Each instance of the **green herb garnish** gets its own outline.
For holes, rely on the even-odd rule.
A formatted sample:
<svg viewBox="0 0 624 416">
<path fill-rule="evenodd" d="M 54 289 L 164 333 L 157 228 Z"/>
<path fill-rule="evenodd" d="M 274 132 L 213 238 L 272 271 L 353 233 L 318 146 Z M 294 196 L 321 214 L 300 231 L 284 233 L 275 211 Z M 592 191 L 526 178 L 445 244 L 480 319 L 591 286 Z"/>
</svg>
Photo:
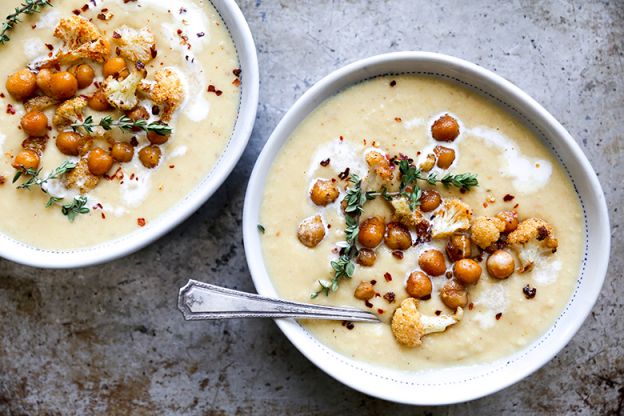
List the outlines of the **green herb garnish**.
<svg viewBox="0 0 624 416">
<path fill-rule="evenodd" d="M 264 226 L 260 224 L 257 224 L 257 228 L 260 233 L 264 234 L 265 232 L 266 231 Z"/>
<path fill-rule="evenodd" d="M 31 15 L 39 12 L 46 6 L 53 7 L 49 0 L 25 0 L 19 7 L 15 8 L 15 12 L 7 16 L 5 22 L 2 23 L 2 29 L 0 33 L 0 45 L 7 43 L 10 39 L 8 32 L 12 30 L 20 21 L 20 15 Z"/>
<path fill-rule="evenodd" d="M 138 128 L 146 132 L 153 132 L 159 135 L 164 136 L 171 134 L 172 128 L 166 124 L 156 121 L 149 123 L 145 120 L 133 120 L 125 115 L 116 120 L 115 120 L 110 116 L 106 116 L 96 123 L 92 116 L 88 116 L 82 123 L 75 123 L 71 125 L 72 129 L 76 132 L 82 128 L 89 134 L 93 134 L 96 127 L 100 127 L 107 131 L 111 130 L 116 127 L 124 131 L 129 131 L 133 129 Z"/>
<path fill-rule="evenodd" d="M 90 212 L 89 208 L 85 207 L 85 205 L 87 202 L 87 198 L 83 196 L 78 196 L 80 197 L 75 197 L 71 203 L 63 205 L 61 208 L 63 215 L 67 216 L 69 221 L 73 222 L 76 216 L 80 214 L 86 214 Z"/>
</svg>

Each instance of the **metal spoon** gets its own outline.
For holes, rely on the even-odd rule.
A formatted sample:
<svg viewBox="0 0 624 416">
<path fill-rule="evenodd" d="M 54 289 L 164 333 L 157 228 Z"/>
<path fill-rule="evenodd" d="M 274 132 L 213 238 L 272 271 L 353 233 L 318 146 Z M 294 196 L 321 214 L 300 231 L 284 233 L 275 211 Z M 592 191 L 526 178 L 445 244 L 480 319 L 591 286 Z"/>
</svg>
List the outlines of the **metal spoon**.
<svg viewBox="0 0 624 416">
<path fill-rule="evenodd" d="M 370 312 L 348 307 L 334 307 L 300 303 L 270 298 L 216 286 L 190 279 L 187 284 L 179 290 L 178 307 L 186 320 L 202 320 L 244 318 L 293 318 L 376 322 L 380 322 L 376 315 Z"/>
</svg>

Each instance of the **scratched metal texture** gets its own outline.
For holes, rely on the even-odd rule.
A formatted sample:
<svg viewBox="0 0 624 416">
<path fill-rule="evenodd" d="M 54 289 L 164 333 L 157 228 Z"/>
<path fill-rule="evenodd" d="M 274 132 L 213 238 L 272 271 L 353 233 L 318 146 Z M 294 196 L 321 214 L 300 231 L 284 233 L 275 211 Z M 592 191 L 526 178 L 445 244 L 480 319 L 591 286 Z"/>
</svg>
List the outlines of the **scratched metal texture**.
<svg viewBox="0 0 624 416">
<path fill-rule="evenodd" d="M 136 254 L 103 266 L 70 271 L 39 271 L 0 260 L 0 415 L 151 415 L 263 415 L 384 415 L 581 414 L 624 415 L 624 322 L 622 314 L 624 286 L 622 221 L 624 108 L 624 2 L 474 0 L 470 2 L 360 1 L 294 1 L 260 0 L 239 2 L 257 41 L 261 75 L 261 99 L 257 122 L 249 147 L 231 177 L 194 216 L 159 241 Z M 384 52 L 401 50 L 428 50 L 452 54 L 485 66 L 520 86 L 556 116 L 578 141 L 597 171 L 607 197 L 613 230 L 612 260 L 601 297 L 580 332 L 553 361 L 525 380 L 492 396 L 464 404 L 437 408 L 414 408 L 373 399 L 342 386 L 312 365 L 284 338 L 272 321 L 258 320 L 185 324 L 175 307 L 177 290 L 189 277 L 243 290 L 254 290 L 246 266 L 241 237 L 241 214 L 246 183 L 258 152 L 285 111 L 311 85 L 327 73 L 357 59 Z"/>
</svg>

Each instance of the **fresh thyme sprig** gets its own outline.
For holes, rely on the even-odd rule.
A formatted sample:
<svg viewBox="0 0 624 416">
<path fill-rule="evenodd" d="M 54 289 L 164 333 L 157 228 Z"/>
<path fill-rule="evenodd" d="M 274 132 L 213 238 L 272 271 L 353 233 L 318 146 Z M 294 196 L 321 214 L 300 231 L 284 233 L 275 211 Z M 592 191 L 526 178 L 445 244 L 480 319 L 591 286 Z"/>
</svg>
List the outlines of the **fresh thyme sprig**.
<svg viewBox="0 0 624 416">
<path fill-rule="evenodd" d="M 135 121 L 125 115 L 116 120 L 115 120 L 110 116 L 106 116 L 96 123 L 91 115 L 87 117 L 82 123 L 75 123 L 71 125 L 72 129 L 76 132 L 82 128 L 89 134 L 93 134 L 96 127 L 100 127 L 107 131 L 111 130 L 115 127 L 119 128 L 124 131 L 129 131 L 133 129 L 138 128 L 146 132 L 153 132 L 159 135 L 164 136 L 171 134 L 172 128 L 166 124 L 156 121 L 149 123 L 145 120 L 140 119 Z"/>
<path fill-rule="evenodd" d="M 69 204 L 62 205 L 61 210 L 63 215 L 67 216 L 69 221 L 72 223 L 79 214 L 86 214 L 90 212 L 90 209 L 85 206 L 87 202 L 87 198 L 83 196 L 73 198 L 75 199 Z"/>
<path fill-rule="evenodd" d="M 19 7 L 15 8 L 15 12 L 7 16 L 5 22 L 2 23 L 2 29 L 0 33 L 0 45 L 7 43 L 10 39 L 7 33 L 14 28 L 16 24 L 20 22 L 20 15 L 24 14 L 27 15 L 38 13 L 46 6 L 53 7 L 49 0 L 26 0 Z"/>
</svg>

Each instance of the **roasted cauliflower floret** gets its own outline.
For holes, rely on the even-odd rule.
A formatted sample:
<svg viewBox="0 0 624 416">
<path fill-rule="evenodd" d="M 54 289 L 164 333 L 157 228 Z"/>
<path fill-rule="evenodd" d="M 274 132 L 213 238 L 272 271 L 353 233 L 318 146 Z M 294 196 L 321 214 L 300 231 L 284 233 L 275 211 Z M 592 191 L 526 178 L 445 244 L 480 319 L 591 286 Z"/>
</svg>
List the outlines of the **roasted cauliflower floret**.
<svg viewBox="0 0 624 416">
<path fill-rule="evenodd" d="M 41 66 L 50 66 L 57 63 L 68 64 L 83 59 L 89 59 L 103 64 L 110 54 L 110 45 L 95 25 L 84 18 L 79 16 L 71 16 L 61 19 L 55 30 L 54 36 L 60 39 L 64 42 L 63 48 L 58 52 L 56 56 Z"/>
<path fill-rule="evenodd" d="M 87 193 L 96 187 L 99 181 L 99 177 L 95 176 L 89 171 L 87 158 L 82 158 L 77 164 L 75 168 L 70 171 L 65 175 L 64 182 L 66 187 L 70 189 L 78 189 L 82 195 Z"/>
<path fill-rule="evenodd" d="M 365 159 L 370 169 L 372 169 L 382 180 L 387 181 L 391 181 L 393 178 L 393 167 L 390 161 L 386 157 L 383 153 L 375 150 L 371 150 L 366 153 Z"/>
<path fill-rule="evenodd" d="M 422 345 L 422 337 L 428 334 L 445 331 L 446 328 L 460 321 L 463 316 L 463 311 L 461 307 L 457 308 L 455 314 L 451 316 L 447 315 L 431 316 L 421 314 L 418 309 L 418 301 L 411 297 L 404 300 L 394 314 L 392 319 L 391 328 L 393 335 L 399 343 L 408 347 L 416 347 Z"/>
<path fill-rule="evenodd" d="M 168 122 L 177 108 L 181 105 L 184 98 L 184 89 L 179 75 L 172 69 L 166 68 L 155 72 L 153 81 L 143 80 L 140 84 L 139 89 L 143 92 L 155 103 L 159 105 L 164 105 L 164 110 L 161 118 L 164 122 Z"/>
<path fill-rule="evenodd" d="M 508 235 L 507 242 L 516 253 L 520 261 L 520 267 L 519 272 L 523 273 L 533 268 L 534 264 L 538 262 L 542 257 L 550 255 L 556 252 L 559 243 L 555 237 L 552 225 L 541 219 L 537 218 L 529 218 L 520 222 L 517 229 Z"/>
<path fill-rule="evenodd" d="M 432 238 L 445 238 L 458 231 L 464 231 L 470 228 L 472 216 L 472 209 L 465 203 L 458 199 L 445 199 L 439 208 L 434 212 L 434 216 L 431 222 L 432 228 Z"/>
<path fill-rule="evenodd" d="M 401 197 L 392 199 L 390 203 L 394 211 L 393 217 L 393 221 L 398 222 L 410 228 L 417 228 L 421 224 L 429 225 L 427 220 L 423 217 L 422 212 L 418 209 L 412 211 L 410 208 L 409 203 L 406 197 L 402 196 Z"/>
<path fill-rule="evenodd" d="M 154 35 L 147 26 L 137 30 L 124 25 L 116 29 L 113 33 L 113 42 L 118 45 L 119 53 L 121 56 L 133 62 L 141 61 L 143 63 L 147 63 L 153 59 L 152 51 L 156 48 Z"/>
<path fill-rule="evenodd" d="M 53 124 L 57 129 L 61 129 L 67 127 L 76 122 L 82 119 L 83 111 L 87 104 L 87 100 L 83 97 L 77 97 L 63 102 L 56 110 L 53 119 Z"/>
<path fill-rule="evenodd" d="M 471 228 L 471 240 L 481 248 L 485 249 L 499 240 L 501 232 L 505 230 L 505 223 L 501 220 L 495 217 L 480 216 L 474 219 Z"/>
<path fill-rule="evenodd" d="M 110 105 L 122 110 L 130 110 L 137 106 L 138 100 L 136 93 L 138 87 L 142 79 L 141 75 L 135 71 L 123 80 L 117 80 L 110 76 L 106 81 L 103 90 L 105 96 Z"/>
<path fill-rule="evenodd" d="M 57 104 L 57 102 L 55 99 L 45 96 L 37 96 L 27 100 L 24 104 L 24 108 L 26 113 L 33 111 L 43 111 Z"/>
</svg>

